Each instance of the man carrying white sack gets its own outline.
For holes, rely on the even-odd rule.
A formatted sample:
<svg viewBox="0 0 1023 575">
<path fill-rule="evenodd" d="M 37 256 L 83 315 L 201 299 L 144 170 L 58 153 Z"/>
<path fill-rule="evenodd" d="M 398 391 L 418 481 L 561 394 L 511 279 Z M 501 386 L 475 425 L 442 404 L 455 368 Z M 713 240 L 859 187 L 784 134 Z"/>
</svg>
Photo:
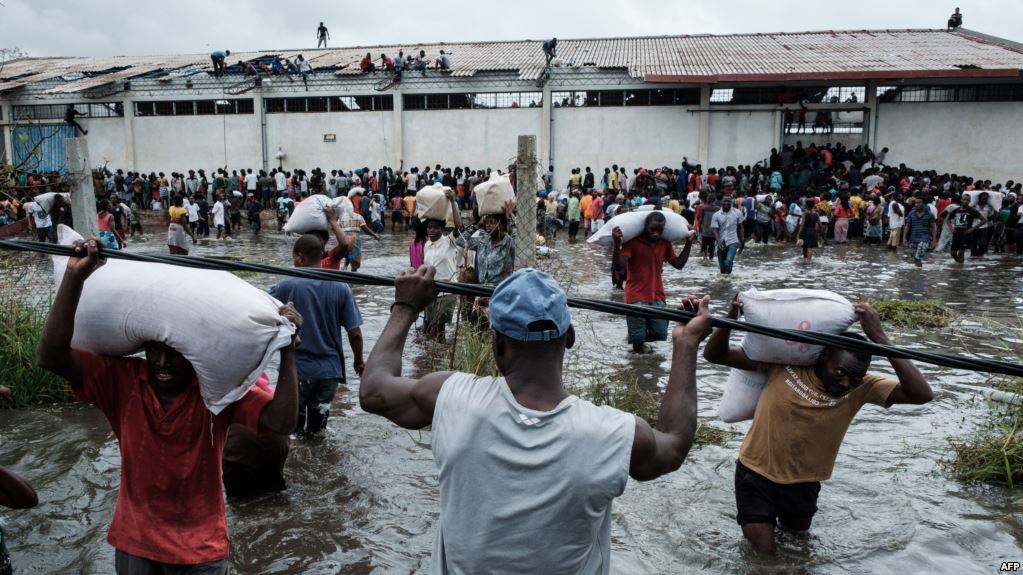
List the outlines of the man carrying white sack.
<svg viewBox="0 0 1023 575">
<path fill-rule="evenodd" d="M 655 209 L 645 218 L 643 234 L 623 244 L 623 231 L 617 227 L 612 232 L 613 243 L 612 262 L 614 268 L 626 270 L 624 303 L 666 308 L 662 275 L 664 262 L 678 269 L 682 269 L 688 261 L 692 243 L 692 235 L 687 238 L 680 256 L 676 254 L 670 242 L 662 238 L 667 221 L 665 215 Z M 627 316 L 628 340 L 637 354 L 647 352 L 646 343 L 667 340 L 667 320 Z"/>
<path fill-rule="evenodd" d="M 195 574 L 228 574 L 229 543 L 221 481 L 221 456 L 228 428 L 234 422 L 252 429 L 287 434 L 294 427 L 297 416 L 297 380 L 294 356 L 295 340 L 280 352 L 280 374 L 274 397 L 256 388 L 214 416 L 205 406 L 192 365 L 180 353 L 160 342 L 145 343 L 145 359 L 99 356 L 71 349 L 76 312 L 86 279 L 104 263 L 96 240 L 74 242 L 75 256 L 70 258 L 43 332 L 37 352 L 39 366 L 67 379 L 77 400 L 94 404 L 105 414 L 119 442 L 121 460 L 120 489 L 107 541 L 115 548 L 115 568 L 118 575 L 158 573 Z M 290 303 L 278 312 L 297 326 L 303 320 Z"/>
<path fill-rule="evenodd" d="M 495 378 L 448 372 L 431 373 L 419 378 L 402 377 L 402 355 L 410 327 L 435 297 L 435 268 L 426 266 L 404 272 L 395 279 L 395 300 L 386 326 L 369 358 L 360 389 L 360 407 L 410 430 L 432 426 L 432 451 L 439 471 L 440 515 L 431 563 L 431 573 L 544 573 L 609 573 L 612 500 L 624 492 L 629 477 L 645 482 L 679 469 L 691 447 L 697 424 L 696 351 L 710 330 L 709 296 L 685 298 L 684 307 L 696 316 L 673 330 L 673 358 L 655 430 L 638 417 L 607 406 L 598 407 L 567 392 L 561 379 L 566 351 L 576 340 L 565 293 L 550 276 L 532 269 L 520 270 L 497 286 L 491 298 L 490 313 L 495 361 L 503 377 Z"/>
<path fill-rule="evenodd" d="M 752 425 L 743 442 L 736 465 L 735 490 L 738 522 L 746 539 L 760 552 L 773 553 L 775 549 L 775 527 L 790 531 L 803 532 L 809 529 L 817 507 L 820 482 L 830 478 L 841 442 L 852 420 L 863 405 L 870 403 L 887 408 L 894 404 L 923 404 L 933 400 L 933 392 L 922 374 L 908 359 L 889 359 L 898 379 L 888 378 L 867 372 L 872 355 L 826 347 L 813 366 L 772 365 L 751 360 L 740 346 L 729 346 L 730 328 L 717 328 L 704 347 L 704 358 L 709 362 L 739 369 L 764 372 L 768 378 L 757 404 Z M 891 345 L 876 311 L 867 304 L 857 304 L 854 309 L 865 335 L 874 343 Z M 738 319 L 742 306 L 737 296 L 733 301 L 728 315 L 729 319 Z M 846 332 L 843 336 L 866 340 L 862 335 Z"/>
</svg>

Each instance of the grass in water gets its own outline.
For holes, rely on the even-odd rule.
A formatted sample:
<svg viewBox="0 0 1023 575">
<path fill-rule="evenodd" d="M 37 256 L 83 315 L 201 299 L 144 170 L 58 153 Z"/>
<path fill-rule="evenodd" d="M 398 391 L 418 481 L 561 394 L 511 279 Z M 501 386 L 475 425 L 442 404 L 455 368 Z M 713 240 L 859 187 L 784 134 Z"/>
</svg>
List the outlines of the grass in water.
<svg viewBox="0 0 1023 575">
<path fill-rule="evenodd" d="M 956 316 L 956 312 L 936 300 L 879 300 L 873 299 L 866 302 L 877 310 L 882 321 L 900 328 L 913 328 L 920 327 L 933 328 L 946 327 Z"/>
<path fill-rule="evenodd" d="M 987 483 L 1005 485 L 1011 488 L 1023 486 L 1023 378 L 1005 378 L 998 381 L 994 387 L 1000 391 L 1016 395 L 1017 402 L 990 402 L 990 411 L 986 418 L 975 432 L 967 438 L 951 437 L 949 441 L 952 454 L 941 461 L 942 465 L 955 479 L 969 483 Z"/>
<path fill-rule="evenodd" d="M 10 388 L 13 399 L 2 406 L 16 408 L 71 401 L 70 389 L 63 379 L 37 367 L 36 362 L 36 349 L 44 326 L 50 298 L 46 298 L 46 303 L 33 303 L 17 291 L 16 286 L 21 285 L 17 273 L 4 273 L 4 286 L 0 290 L 0 309 L 5 310 L 0 316 L 0 366 L 3 366 L 4 376 L 0 383 Z"/>
<path fill-rule="evenodd" d="M 645 390 L 640 386 L 637 378 L 628 371 L 611 373 L 592 373 L 585 384 L 568 386 L 570 392 L 597 405 L 607 405 L 636 415 L 652 426 L 656 426 L 659 413 L 662 394 Z M 733 431 L 708 424 L 702 421 L 697 424 L 693 445 L 723 445 L 738 434 Z"/>
</svg>

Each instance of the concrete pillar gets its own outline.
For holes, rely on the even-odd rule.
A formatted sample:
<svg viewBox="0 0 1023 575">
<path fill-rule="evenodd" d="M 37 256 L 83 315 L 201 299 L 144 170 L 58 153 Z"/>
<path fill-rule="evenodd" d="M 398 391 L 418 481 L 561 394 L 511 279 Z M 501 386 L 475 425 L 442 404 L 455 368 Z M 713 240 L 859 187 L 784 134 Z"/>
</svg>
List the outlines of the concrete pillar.
<svg viewBox="0 0 1023 575">
<path fill-rule="evenodd" d="M 541 128 L 538 155 L 539 160 L 544 168 L 554 164 L 553 151 L 553 127 L 552 116 L 553 112 L 552 91 L 549 82 L 544 85 L 542 93 L 542 105 Z"/>
<path fill-rule="evenodd" d="M 536 152 L 536 135 L 519 135 L 518 140 L 518 150 L 516 164 L 516 228 L 517 238 L 515 244 L 515 269 L 535 267 L 536 255 L 535 245 L 536 227 L 536 194 L 538 187 L 536 180 L 537 169 Z"/>
<path fill-rule="evenodd" d="M 138 168 L 134 165 L 135 157 L 134 116 L 134 102 L 130 98 L 126 98 L 123 103 L 123 117 L 124 139 L 124 160 L 126 169 L 134 171 Z"/>
<path fill-rule="evenodd" d="M 699 136 L 698 153 L 699 163 L 705 168 L 709 165 L 710 125 L 710 107 L 711 85 L 701 85 L 700 104 L 700 113 Z"/>
<path fill-rule="evenodd" d="M 72 214 L 76 230 L 84 238 L 98 238 L 98 232 L 96 220 L 96 200 L 93 185 L 86 138 L 69 138 L 65 140 L 66 164 L 68 174 L 73 183 L 70 194 Z"/>
<path fill-rule="evenodd" d="M 253 100 L 254 112 L 259 116 L 259 129 L 261 148 L 261 168 L 269 173 L 268 147 L 266 129 L 266 116 L 263 101 L 262 87 L 258 87 L 253 96 Z"/>
<path fill-rule="evenodd" d="M 0 137 L 2 137 L 3 150 L 4 161 L 13 164 L 13 131 L 14 127 L 13 106 L 10 102 L 0 102 L 0 115 L 2 115 L 2 122 L 0 122 Z"/>
<path fill-rule="evenodd" d="M 393 139 L 391 147 L 391 165 L 396 167 L 396 171 L 400 165 L 402 170 L 409 168 L 403 165 L 404 158 L 403 119 L 403 95 L 399 82 L 393 90 L 393 96 L 392 135 Z"/>
<path fill-rule="evenodd" d="M 865 88 L 865 96 L 864 100 L 867 108 L 865 115 L 863 143 L 870 146 L 874 150 L 877 146 L 877 139 L 879 115 L 877 96 L 877 86 L 876 82 L 867 82 Z"/>
<path fill-rule="evenodd" d="M 784 127 L 783 122 L 783 111 L 776 110 L 772 112 L 774 121 L 773 124 L 774 128 L 772 144 L 772 147 L 781 151 L 784 143 L 784 136 L 783 131 Z"/>
</svg>

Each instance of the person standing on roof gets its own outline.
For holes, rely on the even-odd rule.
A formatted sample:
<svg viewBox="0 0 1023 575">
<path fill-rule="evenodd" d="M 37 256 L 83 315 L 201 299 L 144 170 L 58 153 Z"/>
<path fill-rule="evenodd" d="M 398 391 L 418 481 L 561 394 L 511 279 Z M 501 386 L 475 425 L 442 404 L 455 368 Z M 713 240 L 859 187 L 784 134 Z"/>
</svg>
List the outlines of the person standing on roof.
<svg viewBox="0 0 1023 575">
<path fill-rule="evenodd" d="M 327 40 L 330 38 L 329 33 L 327 28 L 322 21 L 321 21 L 317 30 L 318 44 L 318 48 L 322 47 L 325 48 L 327 47 Z"/>
<path fill-rule="evenodd" d="M 543 41 L 543 50 L 546 57 L 546 61 L 545 66 L 549 67 L 551 62 L 556 56 L 556 49 L 557 41 L 556 37 L 549 40 Z"/>
<path fill-rule="evenodd" d="M 960 7 L 956 7 L 954 12 L 949 18 L 947 25 L 947 30 L 953 30 L 961 27 L 963 22 L 963 16 L 960 11 Z"/>
<path fill-rule="evenodd" d="M 231 54 L 230 50 L 218 50 L 211 53 L 211 59 L 213 63 L 214 75 L 218 77 L 224 73 L 226 69 L 225 61 L 227 56 Z"/>
</svg>

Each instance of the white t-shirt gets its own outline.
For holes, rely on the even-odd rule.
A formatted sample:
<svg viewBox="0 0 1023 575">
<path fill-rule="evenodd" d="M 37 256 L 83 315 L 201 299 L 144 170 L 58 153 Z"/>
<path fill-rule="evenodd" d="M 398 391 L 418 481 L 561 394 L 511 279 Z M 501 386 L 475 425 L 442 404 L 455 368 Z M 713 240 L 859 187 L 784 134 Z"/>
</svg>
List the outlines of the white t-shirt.
<svg viewBox="0 0 1023 575">
<path fill-rule="evenodd" d="M 199 209 L 197 204 L 191 203 L 185 203 L 184 207 L 188 214 L 188 218 L 189 222 L 198 222 L 199 218 Z"/>
<path fill-rule="evenodd" d="M 285 175 L 281 172 L 277 172 L 275 175 L 275 181 L 276 187 L 278 192 L 286 191 L 287 187 L 287 183 Z"/>
<path fill-rule="evenodd" d="M 252 173 L 248 173 L 245 178 L 246 186 L 247 191 L 251 191 L 253 192 L 257 190 L 258 177 Z"/>
<path fill-rule="evenodd" d="M 223 226 L 225 222 L 224 218 L 225 214 L 225 209 L 223 204 L 221 201 L 217 201 L 214 205 L 212 209 L 212 213 L 214 218 L 214 226 Z"/>
<path fill-rule="evenodd" d="M 29 207 L 29 211 L 33 217 L 33 222 L 36 228 L 45 228 L 52 227 L 52 222 L 48 213 L 37 203 L 33 202 Z"/>
<path fill-rule="evenodd" d="M 519 405 L 503 378 L 480 377 L 458 372 L 446 380 L 438 396 L 433 418 L 432 451 L 439 472 L 440 514 L 431 562 L 433 574 L 513 572 L 518 573 L 609 573 L 612 500 L 626 488 L 636 423 L 635 416 L 607 406 L 601 407 L 571 395 L 550 411 L 542 412 Z"/>
<path fill-rule="evenodd" d="M 445 235 L 435 242 L 429 240 L 425 242 L 423 250 L 424 264 L 436 267 L 436 280 L 441 281 L 453 281 L 457 279 L 458 265 L 462 258 L 461 250 L 449 236 Z"/>
</svg>

